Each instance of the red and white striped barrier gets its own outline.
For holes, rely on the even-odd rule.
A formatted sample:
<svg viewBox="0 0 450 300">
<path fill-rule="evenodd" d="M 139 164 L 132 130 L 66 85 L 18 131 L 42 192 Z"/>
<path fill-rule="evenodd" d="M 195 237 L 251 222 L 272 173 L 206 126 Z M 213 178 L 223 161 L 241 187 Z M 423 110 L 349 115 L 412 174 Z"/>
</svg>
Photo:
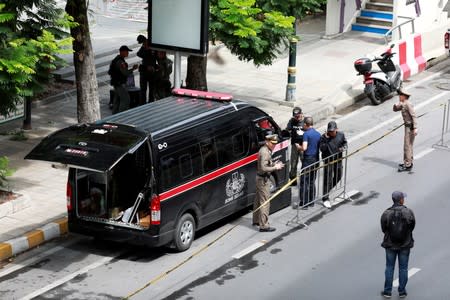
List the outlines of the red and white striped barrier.
<svg viewBox="0 0 450 300">
<path fill-rule="evenodd" d="M 407 79 L 411 76 L 423 71 L 426 67 L 426 61 L 423 56 L 422 49 L 422 38 L 421 34 L 415 34 L 408 38 L 400 41 L 396 43 L 394 47 L 391 51 L 395 52 L 396 54 L 393 58 L 394 63 L 398 64 L 400 66 L 403 80 Z"/>
</svg>

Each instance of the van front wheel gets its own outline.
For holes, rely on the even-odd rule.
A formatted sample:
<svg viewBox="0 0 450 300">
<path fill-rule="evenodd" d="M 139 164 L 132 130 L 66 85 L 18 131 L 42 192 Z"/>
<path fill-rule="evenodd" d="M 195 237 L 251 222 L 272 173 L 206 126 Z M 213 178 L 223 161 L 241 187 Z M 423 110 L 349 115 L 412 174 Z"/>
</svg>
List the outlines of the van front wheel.
<svg viewBox="0 0 450 300">
<path fill-rule="evenodd" d="M 191 245 L 195 235 L 195 221 L 192 215 L 186 212 L 178 221 L 176 227 L 174 241 L 175 247 L 179 252 L 189 249 Z"/>
</svg>

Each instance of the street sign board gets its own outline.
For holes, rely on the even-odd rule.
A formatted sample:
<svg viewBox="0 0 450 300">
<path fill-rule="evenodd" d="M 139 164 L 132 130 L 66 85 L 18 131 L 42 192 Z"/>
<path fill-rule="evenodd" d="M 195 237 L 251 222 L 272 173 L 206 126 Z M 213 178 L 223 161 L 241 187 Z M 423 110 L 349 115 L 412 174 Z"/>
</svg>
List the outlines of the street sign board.
<svg viewBox="0 0 450 300">
<path fill-rule="evenodd" d="M 206 55 L 208 51 L 208 37 L 209 13 L 208 0 L 149 0 L 149 9 L 151 9 L 149 16 L 151 24 L 151 32 L 149 38 L 151 48 L 163 49 L 199 55 Z"/>
</svg>

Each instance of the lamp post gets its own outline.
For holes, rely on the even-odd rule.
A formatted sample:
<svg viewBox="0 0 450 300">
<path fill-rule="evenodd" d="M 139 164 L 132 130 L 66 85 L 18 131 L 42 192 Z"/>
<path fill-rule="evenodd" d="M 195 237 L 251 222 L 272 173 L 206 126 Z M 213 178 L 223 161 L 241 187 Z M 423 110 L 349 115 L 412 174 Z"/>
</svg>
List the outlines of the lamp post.
<svg viewBox="0 0 450 300">
<path fill-rule="evenodd" d="M 287 70 L 288 76 L 288 82 L 286 88 L 286 101 L 295 101 L 296 99 L 296 51 L 298 39 L 296 36 L 295 36 L 290 39 L 289 56 L 289 65 Z"/>
</svg>

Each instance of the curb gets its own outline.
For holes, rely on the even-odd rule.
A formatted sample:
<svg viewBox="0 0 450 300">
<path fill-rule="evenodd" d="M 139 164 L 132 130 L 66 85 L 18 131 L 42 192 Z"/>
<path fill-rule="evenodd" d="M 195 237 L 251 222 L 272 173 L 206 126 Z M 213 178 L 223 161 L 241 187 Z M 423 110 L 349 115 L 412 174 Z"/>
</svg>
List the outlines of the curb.
<svg viewBox="0 0 450 300">
<path fill-rule="evenodd" d="M 19 197 L 13 200 L 4 203 L 0 205 L 0 218 L 2 218 L 9 215 L 24 209 L 30 206 L 30 197 L 27 195 L 18 193 L 21 195 Z"/>
<path fill-rule="evenodd" d="M 63 218 L 54 221 L 39 228 L 35 230 L 26 233 L 22 236 L 0 243 L 0 261 L 8 259 L 18 254 L 26 251 L 42 244 L 47 241 L 61 236 L 68 233 L 68 223 L 67 218 Z"/>
</svg>

